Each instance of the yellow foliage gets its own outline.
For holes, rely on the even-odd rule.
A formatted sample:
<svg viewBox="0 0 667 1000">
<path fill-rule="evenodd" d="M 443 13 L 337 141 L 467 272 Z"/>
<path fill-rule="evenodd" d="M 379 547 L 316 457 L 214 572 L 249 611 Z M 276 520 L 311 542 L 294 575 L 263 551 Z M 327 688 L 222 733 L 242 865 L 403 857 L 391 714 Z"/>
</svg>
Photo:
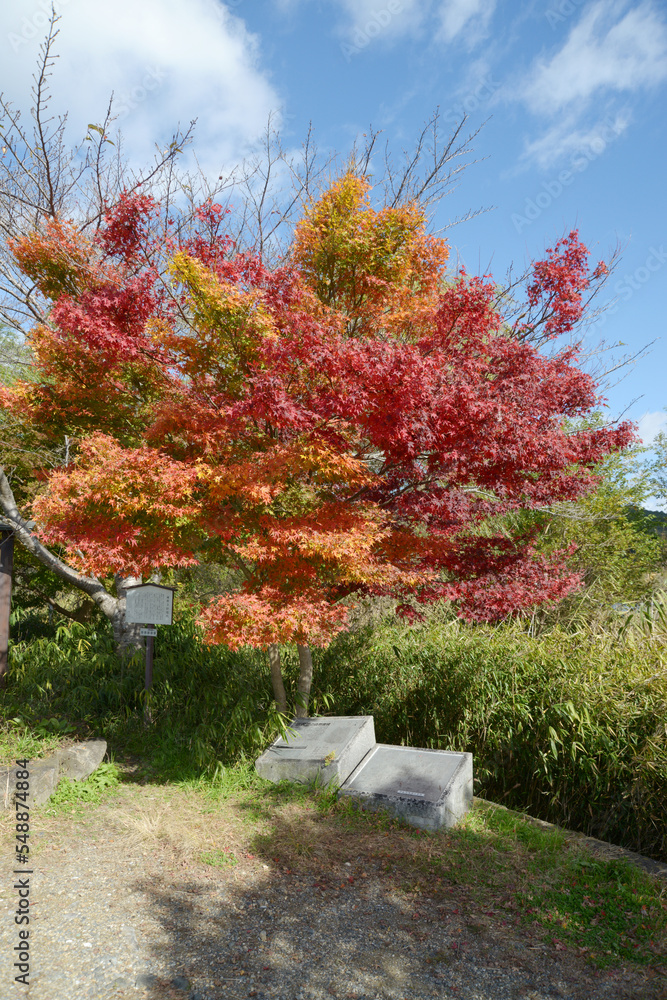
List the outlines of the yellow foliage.
<svg viewBox="0 0 667 1000">
<path fill-rule="evenodd" d="M 348 172 L 330 187 L 320 199 L 312 204 L 296 228 L 292 249 L 293 262 L 322 302 L 346 315 L 348 335 L 372 334 L 373 330 L 406 336 L 416 335 L 434 306 L 443 280 L 448 248 L 444 240 L 426 235 L 426 216 L 416 203 L 375 211 L 369 204 L 370 183 Z"/>
<path fill-rule="evenodd" d="M 179 251 L 169 264 L 169 271 L 176 284 L 181 286 L 186 294 L 184 311 L 192 328 L 192 333 L 181 334 L 167 329 L 164 325 L 153 329 L 152 334 L 166 346 L 176 350 L 181 355 L 183 372 L 191 378 L 204 374 L 213 377 L 218 384 L 232 391 L 235 384 L 241 385 L 249 364 L 255 356 L 258 343 L 265 338 L 275 338 L 277 334 L 270 314 L 263 303 L 262 293 L 258 290 L 244 291 L 212 274 L 202 263 Z"/>
</svg>

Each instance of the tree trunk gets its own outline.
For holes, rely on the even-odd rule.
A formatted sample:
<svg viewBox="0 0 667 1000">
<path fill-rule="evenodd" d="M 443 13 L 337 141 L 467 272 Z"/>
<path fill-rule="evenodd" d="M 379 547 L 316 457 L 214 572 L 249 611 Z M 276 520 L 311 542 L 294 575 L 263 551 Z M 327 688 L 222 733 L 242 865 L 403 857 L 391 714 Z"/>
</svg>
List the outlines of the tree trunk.
<svg viewBox="0 0 667 1000">
<path fill-rule="evenodd" d="M 298 694 L 296 712 L 296 717 L 300 718 L 304 718 L 308 716 L 308 704 L 312 681 L 313 667 L 311 651 L 308 645 L 303 645 L 297 644 L 299 657 L 300 669 L 297 688 Z"/>
<path fill-rule="evenodd" d="M 94 609 L 94 605 L 88 601 L 73 611 L 60 604 L 39 588 L 32 585 L 32 592 L 42 598 L 49 606 L 50 613 L 54 611 L 68 619 L 83 625 L 87 624 L 90 620 Z"/>
<path fill-rule="evenodd" d="M 118 596 L 116 612 L 112 619 L 114 637 L 119 655 L 131 654 L 144 647 L 144 640 L 140 635 L 141 624 L 128 624 L 125 617 L 126 605 L 126 593 L 128 587 L 137 585 L 142 583 L 142 579 L 138 577 L 126 577 L 116 573 L 115 580 L 116 591 Z"/>
<path fill-rule="evenodd" d="M 13 565 L 14 535 L 12 530 L 5 530 L 4 525 L 0 530 L 0 688 L 4 688 L 6 681 L 6 674 L 8 667 L 8 647 L 9 639 Z"/>
<path fill-rule="evenodd" d="M 278 644 L 270 644 L 268 647 L 268 656 L 274 697 L 278 711 L 283 714 L 287 714 L 287 702 L 281 669 L 280 652 L 280 648 Z"/>
</svg>

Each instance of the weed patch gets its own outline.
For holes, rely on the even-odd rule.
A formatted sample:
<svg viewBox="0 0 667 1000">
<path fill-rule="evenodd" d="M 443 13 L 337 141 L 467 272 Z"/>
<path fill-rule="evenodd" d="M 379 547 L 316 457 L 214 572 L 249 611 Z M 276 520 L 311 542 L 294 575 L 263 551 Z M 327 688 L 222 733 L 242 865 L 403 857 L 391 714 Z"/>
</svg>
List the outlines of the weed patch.
<svg viewBox="0 0 667 1000">
<path fill-rule="evenodd" d="M 640 871 L 621 859 L 602 862 L 576 857 L 558 870 L 558 884 L 520 893 L 519 902 L 524 913 L 540 923 L 557 938 L 587 957 L 592 963 L 601 968 L 627 960 L 642 964 L 665 963 L 666 957 L 660 946 L 664 941 L 667 924 L 667 910 L 650 882 Z"/>
<path fill-rule="evenodd" d="M 65 777 L 61 777 L 55 791 L 43 808 L 48 816 L 56 816 L 63 813 L 83 812 L 83 807 L 98 805 L 110 795 L 120 784 L 120 770 L 114 762 L 103 762 L 92 774 L 82 781 L 72 781 Z"/>
<path fill-rule="evenodd" d="M 235 854 L 218 849 L 214 850 L 203 852 L 199 855 L 199 860 L 204 864 L 219 868 L 225 868 L 238 865 L 238 859 Z"/>
<path fill-rule="evenodd" d="M 46 756 L 62 746 L 73 742 L 73 735 L 76 731 L 76 727 L 69 724 L 67 720 L 53 718 L 41 720 L 37 719 L 32 726 L 19 715 L 0 723 L 0 764 L 11 764 L 18 759 L 33 759 Z"/>
</svg>

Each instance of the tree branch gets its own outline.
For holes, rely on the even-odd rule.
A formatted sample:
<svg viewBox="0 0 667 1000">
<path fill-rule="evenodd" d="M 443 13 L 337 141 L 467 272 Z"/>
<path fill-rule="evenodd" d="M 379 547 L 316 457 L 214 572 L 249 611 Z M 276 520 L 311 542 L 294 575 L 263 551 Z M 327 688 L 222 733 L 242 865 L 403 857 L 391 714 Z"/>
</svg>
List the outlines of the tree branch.
<svg viewBox="0 0 667 1000">
<path fill-rule="evenodd" d="M 88 595 L 108 618 L 112 618 L 117 611 L 118 601 L 106 589 L 98 578 L 85 576 L 74 569 L 47 549 L 32 533 L 27 522 L 21 515 L 17 507 L 13 493 L 3 467 L 0 466 L 0 508 L 14 529 L 15 535 L 22 545 L 50 570 L 67 583 L 76 587 Z"/>
</svg>

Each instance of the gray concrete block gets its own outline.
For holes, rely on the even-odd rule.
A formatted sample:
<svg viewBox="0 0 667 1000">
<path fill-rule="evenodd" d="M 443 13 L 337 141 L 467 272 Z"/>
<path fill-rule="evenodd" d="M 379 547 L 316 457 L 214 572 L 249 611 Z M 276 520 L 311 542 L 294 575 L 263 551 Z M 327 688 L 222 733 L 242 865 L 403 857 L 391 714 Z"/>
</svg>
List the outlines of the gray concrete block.
<svg viewBox="0 0 667 1000">
<path fill-rule="evenodd" d="M 286 779 L 291 781 L 305 783 L 313 781 L 325 786 L 334 783 L 341 785 L 375 744 L 373 716 L 355 717 L 319 717 L 293 720 L 287 739 L 278 738 L 256 762 L 256 770 L 262 777 L 275 782 Z"/>
<path fill-rule="evenodd" d="M 414 826 L 430 830 L 454 826 L 471 807 L 473 799 L 473 777 L 472 754 L 378 744 L 370 751 L 340 788 L 339 795 L 350 797 L 361 807 L 371 809 L 384 809 Z"/>
<path fill-rule="evenodd" d="M 107 749 L 107 744 L 105 740 L 99 739 L 82 742 L 59 752 L 60 768 L 60 775 L 74 781 L 83 780 L 95 771 L 102 761 Z"/>
</svg>

